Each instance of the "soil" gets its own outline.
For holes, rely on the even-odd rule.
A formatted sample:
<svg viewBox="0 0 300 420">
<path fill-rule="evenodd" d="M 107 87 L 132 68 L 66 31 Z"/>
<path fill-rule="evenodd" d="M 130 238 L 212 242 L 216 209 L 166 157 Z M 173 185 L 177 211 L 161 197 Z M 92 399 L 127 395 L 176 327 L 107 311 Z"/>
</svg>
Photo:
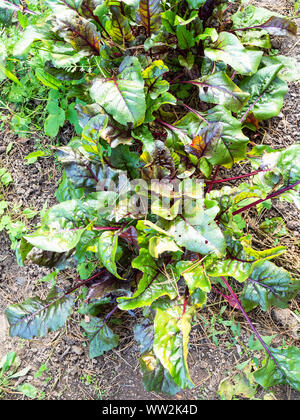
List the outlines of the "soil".
<svg viewBox="0 0 300 420">
<path fill-rule="evenodd" d="M 93 360 L 89 359 L 85 338 L 79 325 L 81 319 L 76 312 L 62 330 L 49 334 L 46 338 L 26 341 L 8 337 L 8 325 L 3 311 L 10 304 L 20 302 L 33 295 L 46 296 L 48 289 L 47 284 L 38 281 L 50 271 L 34 265 L 18 267 L 14 251 L 10 250 L 10 239 L 3 231 L 0 235 L 0 358 L 10 351 L 17 351 L 22 367 L 31 366 L 27 376 L 12 381 L 12 386 L 5 390 L 5 399 L 28 399 L 15 390 L 22 383 L 29 383 L 36 387 L 39 393 L 36 398 L 54 400 L 170 400 L 168 396 L 145 392 L 139 368 L 139 350 L 133 338 L 133 327 L 137 320 L 122 312 L 115 313 L 119 323 L 120 344 L 118 348 Z M 195 384 L 195 389 L 183 391 L 170 399 L 177 400 L 219 400 L 218 389 L 221 381 L 235 373 L 233 367 L 249 358 L 243 346 L 247 344 L 251 333 L 241 314 L 232 308 L 227 308 L 218 323 L 218 311 L 225 304 L 221 297 L 211 294 L 206 308 L 199 313 L 193 326 L 190 339 L 189 364 L 191 377 Z M 19 139 L 7 130 L 1 133 L 0 167 L 6 166 L 12 174 L 14 182 L 8 191 L 7 198 L 17 204 L 40 211 L 45 204 L 49 207 L 56 202 L 54 194 L 61 177 L 60 167 L 53 157 L 40 159 L 35 164 L 26 165 L 24 157 L 36 148 L 36 139 Z M 263 124 L 257 133 L 252 133 L 252 141 L 268 144 L 280 148 L 300 141 L 300 114 L 299 83 L 291 83 L 284 107 L 280 115 Z M 282 257 L 276 262 L 300 276 L 300 255 L 298 243 L 300 235 L 299 212 L 291 205 L 284 204 L 278 201 L 271 213 L 262 213 L 259 218 L 255 217 L 250 219 L 250 228 L 255 235 L 256 244 L 272 245 L 275 239 L 260 232 L 258 226 L 265 217 L 283 216 L 292 235 L 282 240 L 289 250 L 289 256 Z M 257 329 L 263 336 L 277 334 L 273 344 L 281 345 L 283 337 L 288 345 L 299 345 L 299 322 L 292 317 L 290 313 L 270 310 L 267 314 L 256 308 L 250 315 Z M 272 393 L 272 398 L 284 400 L 300 400 L 300 394 L 286 385 L 266 391 L 259 388 L 256 397 L 262 399 Z M 275 38 L 272 44 L 283 54 L 300 59 L 300 40 Z M 293 1 L 283 0 L 279 3 L 271 0 L 266 0 L 252 3 L 291 16 L 293 9 Z M 66 289 L 73 284 L 74 274 L 70 270 L 58 279 L 58 285 Z M 241 332 L 237 341 L 230 331 L 230 327 L 222 321 L 233 320 L 241 325 Z M 300 312 L 299 302 L 295 298 L 290 305 L 293 312 Z M 6 147 L 11 141 L 15 145 L 7 156 Z M 68 138 L 69 132 L 67 128 L 60 136 L 64 139 Z M 207 327 L 211 319 L 217 320 L 211 329 Z M 39 139 L 46 146 L 48 139 Z M 30 221 L 32 227 L 38 220 L 34 219 Z M 38 370 L 45 365 L 44 373 Z M 139 318 L 139 312 L 134 317 Z"/>
</svg>

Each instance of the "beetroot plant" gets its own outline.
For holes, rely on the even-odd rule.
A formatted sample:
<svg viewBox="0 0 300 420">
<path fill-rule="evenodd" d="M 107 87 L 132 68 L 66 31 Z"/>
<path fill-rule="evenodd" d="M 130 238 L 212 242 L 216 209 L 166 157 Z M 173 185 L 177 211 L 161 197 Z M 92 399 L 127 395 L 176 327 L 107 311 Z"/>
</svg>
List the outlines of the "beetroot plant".
<svg viewBox="0 0 300 420">
<path fill-rule="evenodd" d="M 158 0 L 45 0 L 46 8 L 41 15 L 24 8 L 23 12 L 30 15 L 23 35 L 14 48 L 14 56 L 38 63 L 36 77 L 58 95 L 70 91 L 76 113 L 77 135 L 57 149 L 58 157 L 64 168 L 62 180 L 56 194 L 58 204 L 43 213 L 40 225 L 35 231 L 22 237 L 17 252 L 18 264 L 33 263 L 60 271 L 71 267 L 79 273 L 71 288 L 64 291 L 54 286 L 45 300 L 35 297 L 6 308 L 11 335 L 29 339 L 40 337 L 63 326 L 75 310 L 88 317 L 80 324 L 89 341 L 89 357 L 97 357 L 117 346 L 119 339 L 111 322 L 116 311 L 138 311 L 143 320 L 135 326 L 135 336 L 141 351 L 140 365 L 146 390 L 174 394 L 182 389 L 194 387 L 187 365 L 189 335 L 195 313 L 205 307 L 210 290 L 219 290 L 236 309 L 241 311 L 266 352 L 266 357 L 253 376 L 265 388 L 279 384 L 288 384 L 300 391 L 300 351 L 295 347 L 272 348 L 265 343 L 249 318 L 248 312 L 259 306 L 264 312 L 273 306 L 285 309 L 300 290 L 300 280 L 271 261 L 288 250 L 283 246 L 262 250 L 253 248 L 251 236 L 238 221 L 268 200 L 279 198 L 300 207 L 300 144 L 275 150 L 267 146 L 253 144 L 248 137 L 262 121 L 279 115 L 293 74 L 291 62 L 286 57 L 270 55 L 272 36 L 296 36 L 297 29 L 292 20 L 265 9 L 233 1 L 209 0 L 162 1 Z M 234 171 L 237 163 L 251 169 L 237 176 Z M 229 175 L 222 179 L 218 175 L 224 167 Z M 82 301 L 78 305 L 78 289 Z M 9 0 L 0 3 L 9 7 Z"/>
</svg>

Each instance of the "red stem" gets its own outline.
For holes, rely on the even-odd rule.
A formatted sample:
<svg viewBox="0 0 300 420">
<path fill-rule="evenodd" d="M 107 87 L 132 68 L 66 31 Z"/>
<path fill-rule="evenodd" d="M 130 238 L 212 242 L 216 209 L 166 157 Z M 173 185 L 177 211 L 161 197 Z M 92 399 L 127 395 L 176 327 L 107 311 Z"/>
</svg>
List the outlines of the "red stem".
<svg viewBox="0 0 300 420">
<path fill-rule="evenodd" d="M 172 126 L 172 125 L 165 122 L 159 119 L 156 119 L 155 121 L 160 124 L 172 130 L 175 128 Z"/>
<path fill-rule="evenodd" d="M 269 199 L 274 198 L 284 193 L 285 192 L 290 190 L 300 184 L 300 181 L 297 182 L 284 188 L 278 190 L 270 194 L 264 199 L 260 199 L 232 213 L 233 216 L 241 213 L 263 202 Z"/>
<path fill-rule="evenodd" d="M 86 284 L 84 283 L 92 280 L 98 277 L 106 271 L 106 269 L 104 269 L 102 270 L 93 276 L 88 279 L 89 280 L 85 280 L 84 279 L 83 284 Z M 80 277 L 78 277 L 73 281 L 75 281 L 79 282 L 81 280 Z M 76 286 L 76 287 L 80 287 L 80 284 Z M 67 292 L 67 294 L 68 294 L 72 292 Z"/>
<path fill-rule="evenodd" d="M 188 288 L 186 286 L 185 295 L 183 309 L 182 317 L 185 313 L 186 311 L 187 302 L 189 294 Z"/>
<path fill-rule="evenodd" d="M 208 183 L 210 186 L 214 184 L 222 183 L 232 181 L 241 179 L 256 175 L 261 172 L 265 172 L 269 170 L 257 170 L 257 171 L 247 174 L 225 179 L 217 180 L 213 180 Z"/>
<path fill-rule="evenodd" d="M 211 192 L 213 185 L 216 181 L 215 180 L 215 178 L 216 178 L 220 168 L 220 166 L 219 164 L 216 168 L 215 173 L 214 173 L 212 181 L 209 184 L 209 185 L 207 193 L 208 195 Z"/>
<path fill-rule="evenodd" d="M 221 292 L 217 289 L 212 286 L 211 289 L 215 292 L 220 295 L 226 300 L 228 301 L 228 297 Z"/>
<path fill-rule="evenodd" d="M 119 230 L 123 227 L 101 227 L 93 226 L 93 230 L 100 231 L 110 231 Z"/>
<path fill-rule="evenodd" d="M 236 295 L 227 281 L 225 277 L 221 276 L 222 279 L 233 298 L 239 308 L 243 314 L 249 325 L 253 331 L 255 335 L 262 345 L 277 367 L 279 368 L 279 366 L 277 362 L 272 353 L 267 345 L 263 340 L 258 332 L 252 323 L 242 305 L 238 299 Z"/>
<path fill-rule="evenodd" d="M 168 83 L 171 84 L 172 84 L 181 77 L 184 76 L 184 73 L 181 73 L 178 75 L 173 79 Z"/>
<path fill-rule="evenodd" d="M 79 288 L 87 283 L 92 280 L 98 277 L 103 274 L 106 270 L 107 269 L 103 269 L 95 275 L 79 283 L 77 283 L 77 285 L 70 289 L 65 292 L 64 295 L 60 296 L 59 299 L 64 296 L 66 296 L 68 295 Z M 78 279 L 75 279 L 75 281 L 78 281 Z"/>
<path fill-rule="evenodd" d="M 182 102 L 179 103 L 182 105 L 191 112 L 198 116 L 199 118 L 209 125 L 210 124 L 208 120 L 207 120 L 196 110 L 190 107 L 184 103 Z"/>
</svg>

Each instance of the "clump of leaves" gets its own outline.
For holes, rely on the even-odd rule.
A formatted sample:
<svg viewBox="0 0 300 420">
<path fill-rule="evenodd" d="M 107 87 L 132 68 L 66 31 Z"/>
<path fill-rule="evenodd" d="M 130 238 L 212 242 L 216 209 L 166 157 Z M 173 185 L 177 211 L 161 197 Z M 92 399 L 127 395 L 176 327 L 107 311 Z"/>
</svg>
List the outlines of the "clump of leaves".
<svg viewBox="0 0 300 420">
<path fill-rule="evenodd" d="M 43 214 L 41 224 L 35 232 L 23 236 L 17 251 L 18 263 L 32 262 L 59 270 L 75 266 L 79 275 L 74 287 L 64 292 L 54 287 L 45 299 L 34 297 L 6 309 L 11 335 L 29 339 L 43 336 L 62 327 L 75 309 L 75 296 L 78 289 L 85 286 L 85 298 L 78 311 L 89 317 L 81 325 L 89 341 L 89 356 L 97 357 L 117 346 L 119 338 L 113 329 L 112 316 L 117 311 L 142 310 L 144 319 L 135 329 L 135 337 L 140 346 L 143 380 L 146 390 L 174 394 L 181 389 L 194 387 L 187 365 L 189 335 L 194 314 L 203 307 L 212 288 L 221 289 L 229 304 L 242 312 L 268 357 L 254 377 L 263 387 L 286 383 L 300 390 L 299 349 L 293 348 L 274 349 L 264 342 L 246 313 L 258 306 L 265 311 L 274 305 L 285 309 L 300 289 L 300 281 L 271 261 L 286 251 L 284 246 L 259 251 L 252 246 L 251 237 L 242 227 L 241 219 L 248 210 L 274 198 L 294 202 L 299 208 L 300 175 L 299 144 L 280 151 L 250 144 L 245 127 L 255 130 L 260 121 L 279 115 L 288 89 L 285 70 L 290 68 L 284 57 L 268 57 L 272 35 L 295 36 L 297 27 L 292 21 L 265 9 L 242 5 L 228 21 L 228 1 L 174 1 L 46 0 L 51 14 L 27 26 L 22 37 L 15 47 L 15 54 L 25 58 L 37 47 L 44 62 L 43 73 L 37 73 L 38 79 L 49 77 L 59 92 L 61 80 L 73 80 L 75 69 L 82 73 L 81 83 L 70 87 L 80 99 L 74 106 L 80 130 L 67 146 L 59 147 L 58 154 L 65 171 L 56 195 L 59 203 Z M 219 167 L 230 169 L 238 162 L 251 163 L 252 172 L 224 179 L 217 179 Z M 242 181 L 238 186 L 229 186 L 228 181 Z M 242 288 L 240 299 L 236 294 Z"/>
<path fill-rule="evenodd" d="M 31 219 L 36 216 L 37 212 L 30 208 L 24 208 L 18 203 L 12 203 L 7 197 L 7 190 L 10 185 L 13 181 L 12 174 L 5 168 L 0 168 L 0 232 L 5 230 L 7 233 L 11 242 L 11 248 L 15 250 L 17 248 L 19 241 L 23 235 L 28 231 L 26 220 Z"/>
<path fill-rule="evenodd" d="M 12 382 L 15 379 L 26 376 L 31 368 L 32 367 L 28 366 L 22 369 L 19 369 L 21 362 L 19 358 L 15 352 L 10 352 L 5 354 L 0 361 L 0 399 L 3 399 L 7 392 L 13 392 L 10 390 L 14 389 Z"/>
</svg>

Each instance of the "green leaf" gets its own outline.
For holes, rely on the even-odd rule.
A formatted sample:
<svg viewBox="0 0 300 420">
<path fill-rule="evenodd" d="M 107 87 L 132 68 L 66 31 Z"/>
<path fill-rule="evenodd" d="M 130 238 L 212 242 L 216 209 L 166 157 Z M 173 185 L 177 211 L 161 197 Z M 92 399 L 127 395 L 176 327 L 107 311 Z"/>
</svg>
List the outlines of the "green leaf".
<svg viewBox="0 0 300 420">
<path fill-rule="evenodd" d="M 5 186 L 6 187 L 13 182 L 13 180 L 12 175 L 8 172 L 6 168 L 0 168 L 0 180 L 1 184 Z M 5 203 L 4 201 L 3 203 Z"/>
<path fill-rule="evenodd" d="M 245 89 L 243 90 L 235 84 L 225 72 L 218 72 L 211 75 L 206 76 L 200 79 L 189 82 L 188 83 L 198 86 L 200 99 L 205 102 L 217 104 L 222 105 L 226 108 L 234 112 L 237 112 L 243 108 L 249 99 L 250 95 Z"/>
<path fill-rule="evenodd" d="M 175 383 L 181 388 L 192 388 L 194 385 L 189 375 L 187 363 L 188 347 L 189 335 L 191 328 L 191 322 L 192 312 L 188 311 L 183 314 L 182 308 L 177 306 L 173 308 L 173 310 L 166 311 L 159 309 L 156 310 L 156 315 L 154 321 L 154 328 L 155 332 L 153 346 L 153 350 L 155 355 L 160 361 L 164 367 L 171 375 Z"/>
<path fill-rule="evenodd" d="M 180 55 L 178 57 L 179 62 L 181 66 L 185 67 L 189 70 L 191 70 L 193 68 L 195 60 L 195 57 L 192 52 L 189 51 L 186 58 L 184 56 Z"/>
<path fill-rule="evenodd" d="M 221 256 L 225 253 L 226 245 L 224 237 L 221 230 L 215 222 L 214 220 L 219 210 L 218 206 L 214 205 L 210 208 L 206 208 L 202 205 L 197 204 L 195 207 L 192 206 L 190 217 L 185 213 L 185 221 L 178 217 L 168 230 L 169 235 L 173 237 L 175 241 L 180 247 L 184 247 L 190 251 L 200 253 L 205 255 L 212 252 L 217 255 Z M 185 200 L 185 208 L 187 208 L 188 200 Z M 193 204 L 193 200 L 191 200 L 190 204 Z"/>
<path fill-rule="evenodd" d="M 147 88 L 147 92 L 153 100 L 157 98 L 160 94 L 166 92 L 169 88 L 169 84 L 166 80 L 162 80 L 163 75 L 169 71 L 168 67 L 164 63 L 162 60 L 156 60 L 142 72 L 142 75 L 145 80 L 145 84 Z"/>
<path fill-rule="evenodd" d="M 94 358 L 100 356 L 106 352 L 118 346 L 119 342 L 119 336 L 112 331 L 106 324 L 104 320 L 100 318 L 92 316 L 88 322 L 82 321 L 80 325 L 84 330 L 87 335 L 89 342 L 89 354 L 90 358 Z"/>
<path fill-rule="evenodd" d="M 251 5 L 247 5 L 247 6 L 242 8 L 237 12 L 231 16 L 231 21 L 232 19 L 234 29 L 241 28 L 247 29 L 251 27 L 256 27 L 265 22 L 273 16 L 279 17 L 281 15 L 265 8 L 262 8 Z"/>
<path fill-rule="evenodd" d="M 222 123 L 222 133 L 220 141 L 216 145 L 208 160 L 211 165 L 222 165 L 226 167 L 231 168 L 234 163 L 245 159 L 247 151 L 247 146 L 249 142 L 249 138 L 242 132 L 242 124 L 237 118 L 233 117 L 231 112 L 222 106 L 216 106 L 207 112 L 206 119 L 211 122 L 218 122 Z"/>
<path fill-rule="evenodd" d="M 155 148 L 155 144 L 153 136 L 151 132 L 147 127 L 146 124 L 144 124 L 138 127 L 131 133 L 134 138 L 140 140 L 143 144 L 143 152 L 147 151 L 150 155 L 154 152 Z"/>
<path fill-rule="evenodd" d="M 232 16 L 233 26 L 235 31 L 238 31 L 239 29 L 243 29 L 247 31 L 252 31 L 258 29 L 266 30 L 272 35 L 278 36 L 285 35 L 292 35 L 292 36 L 297 34 L 297 25 L 291 20 L 279 14 L 267 9 L 263 8 L 259 8 L 252 5 L 248 5 L 248 6 L 240 10 Z"/>
<path fill-rule="evenodd" d="M 252 268 L 252 262 L 245 262 L 239 261 L 232 259 L 228 259 L 224 260 L 220 260 L 214 261 L 207 267 L 207 274 L 213 277 L 226 276 L 230 276 L 234 278 L 239 282 L 243 282 L 247 280 L 251 272 Z"/>
<path fill-rule="evenodd" d="M 179 278 L 173 270 L 171 266 L 167 266 L 164 275 L 159 271 L 154 260 L 147 249 L 141 247 L 139 256 L 132 261 L 132 267 L 138 269 L 144 273 L 142 278 L 139 283 L 138 288 L 132 297 L 122 297 L 117 299 L 120 309 L 124 310 L 128 310 L 151 305 L 154 300 L 166 295 L 173 299 L 177 296 L 177 288 L 176 284 Z"/>
<path fill-rule="evenodd" d="M 184 277 L 185 281 L 188 286 L 190 294 L 193 294 L 196 289 L 200 289 L 207 293 L 211 292 L 211 286 L 209 278 L 207 275 L 204 265 L 199 262 L 193 264 L 192 262 L 188 261 L 181 261 L 176 264 L 176 269 L 180 271 L 182 277 Z"/>
<path fill-rule="evenodd" d="M 18 386 L 17 390 L 29 398 L 34 399 L 37 397 L 38 393 L 38 389 L 31 384 L 29 383 L 25 383 Z"/>
<path fill-rule="evenodd" d="M 270 219 L 266 218 L 263 223 L 261 223 L 259 227 L 265 232 L 275 236 L 276 237 L 288 236 L 289 235 L 289 231 L 286 227 L 284 220 L 280 217 L 275 217 Z"/>
<path fill-rule="evenodd" d="M 195 44 L 195 39 L 192 33 L 188 30 L 187 30 L 185 26 L 179 25 L 176 29 L 176 34 L 178 41 L 178 45 L 180 49 L 184 50 L 192 48 Z"/>
<path fill-rule="evenodd" d="M 249 139 L 243 134 L 241 121 L 232 116 L 231 112 L 222 106 L 216 106 L 208 111 L 204 118 L 211 123 L 208 127 L 196 114 L 189 113 L 176 123 L 176 127 L 186 131 L 189 137 L 192 137 L 193 141 L 188 141 L 189 144 L 185 148 L 188 152 L 196 155 L 200 160 L 200 164 L 204 164 L 200 157 L 204 157 L 206 160 L 205 164 L 218 165 L 222 165 L 226 167 L 231 168 L 234 163 L 239 161 L 245 159 L 247 151 L 247 146 Z M 220 127 L 221 129 L 221 137 L 220 134 Z"/>
<path fill-rule="evenodd" d="M 159 258 L 159 256 L 165 252 L 184 252 L 176 245 L 175 241 L 168 237 L 156 236 L 152 236 L 154 237 L 150 238 L 149 245 L 149 249 L 150 255 L 154 258 Z"/>
<path fill-rule="evenodd" d="M 12 81 L 20 86 L 22 86 L 22 85 L 18 78 L 10 71 L 4 66 L 0 63 L 0 70 L 5 76 L 6 77 Z"/>
<path fill-rule="evenodd" d="M 96 220 L 100 217 L 102 211 L 110 213 L 109 207 L 107 207 L 111 193 L 103 191 L 92 195 L 88 195 L 86 200 L 75 199 L 66 201 L 56 205 L 49 209 L 45 214 L 42 219 L 41 227 L 31 234 L 24 236 L 24 239 L 31 244 L 43 250 L 61 253 L 69 251 L 75 248 L 89 225 L 84 220 Z"/>
<path fill-rule="evenodd" d="M 269 160 L 269 168 L 272 168 L 275 173 L 279 172 L 282 177 L 284 181 L 287 185 L 292 185 L 300 180 L 300 162 L 299 158 L 300 148 L 300 144 L 294 144 L 279 152 L 274 154 L 269 154 L 262 159 L 263 163 Z M 272 160 L 270 163 L 270 158 Z"/>
<path fill-rule="evenodd" d="M 147 123 L 154 121 L 156 117 L 152 114 L 155 112 L 159 110 L 163 105 L 167 104 L 175 106 L 177 104 L 177 100 L 176 99 L 171 93 L 165 91 L 160 94 L 159 94 L 157 98 L 153 100 L 150 95 L 146 95 L 146 106 L 147 108 L 145 120 L 144 122 Z M 156 83 L 156 88 L 163 90 L 164 90 L 168 87 L 164 81 L 161 81 Z"/>
<path fill-rule="evenodd" d="M 35 337 L 42 337 L 46 336 L 48 332 L 57 330 L 63 326 L 70 315 L 72 311 L 74 300 L 72 296 L 64 294 L 59 294 L 58 289 L 54 288 L 50 292 L 45 301 L 37 297 L 31 298 L 20 304 L 10 305 L 5 311 L 10 327 L 10 336 L 12 337 L 17 336 L 26 339 L 31 339 Z"/>
<path fill-rule="evenodd" d="M 267 171 L 258 175 L 254 179 L 254 184 L 258 186 L 258 188 L 267 192 L 271 192 L 277 185 L 283 181 L 285 186 L 297 184 L 300 180 L 300 163 L 299 158 L 300 146 L 298 143 L 280 151 L 268 150 L 261 158 L 257 160 L 251 157 L 253 167 L 257 168 L 259 166 L 269 169 Z M 300 208 L 299 193 L 300 189 L 300 185 L 295 185 L 293 189 L 282 193 L 279 199 L 294 203 L 298 209 Z M 256 150 L 255 153 L 261 154 L 259 150 Z M 264 148 L 260 151 L 263 152 Z"/>
<path fill-rule="evenodd" d="M 242 303 L 246 311 L 253 309 L 259 305 L 263 311 L 267 311 L 272 305 L 282 308 L 287 308 L 289 300 L 290 300 L 296 296 L 300 289 L 300 281 L 292 279 L 291 275 L 285 270 L 268 261 L 260 261 L 252 265 L 254 270 L 250 274 L 248 282 L 246 283 L 242 293 Z"/>
<path fill-rule="evenodd" d="M 45 134 L 52 138 L 56 136 L 59 132 L 59 128 L 63 126 L 65 121 L 65 112 L 59 105 L 58 99 L 59 93 L 55 90 L 50 90 L 48 98 L 48 102 L 46 108 L 49 114 L 47 118 L 45 119 L 44 124 L 44 128 Z"/>
<path fill-rule="evenodd" d="M 271 118 L 278 115 L 283 106 L 285 96 L 288 91 L 288 87 L 286 82 L 277 77 L 278 74 L 283 67 L 280 63 L 279 65 L 274 65 L 260 69 L 258 72 L 251 77 L 246 77 L 240 84 L 240 88 L 245 91 L 249 92 L 250 96 L 250 99 L 246 107 L 242 111 L 241 113 L 243 120 L 251 111 L 256 119 L 263 120 Z"/>
<path fill-rule="evenodd" d="M 104 231 L 99 238 L 98 247 L 98 254 L 101 262 L 107 269 L 111 273 L 118 278 L 122 279 L 117 272 L 117 268 L 115 260 L 118 244 L 118 236 L 115 232 L 111 231 Z"/>
<path fill-rule="evenodd" d="M 196 37 L 196 41 L 203 40 L 210 38 L 213 43 L 215 43 L 218 39 L 218 35 L 219 37 L 217 30 L 214 28 L 205 28 L 204 32 Z"/>
<path fill-rule="evenodd" d="M 139 359 L 140 363 L 141 371 L 143 376 L 142 381 L 146 391 L 149 392 L 156 392 L 166 394 L 172 396 L 176 394 L 182 389 L 176 384 L 168 370 L 165 369 L 158 359 L 154 356 L 152 352 L 141 355 L 143 356 Z"/>
<path fill-rule="evenodd" d="M 65 170 L 63 170 L 62 180 L 55 194 L 56 198 L 59 203 L 72 199 L 77 199 L 83 196 L 84 192 L 84 190 L 82 189 L 74 188 L 73 183 L 67 178 Z"/>
<path fill-rule="evenodd" d="M 42 150 L 38 150 L 38 151 L 33 152 L 24 157 L 24 160 L 25 158 L 27 162 L 25 163 L 28 165 L 35 163 L 38 159 L 40 157 L 44 157 L 46 154 L 46 152 Z"/>
<path fill-rule="evenodd" d="M 3 356 L 0 361 L 0 369 L 1 369 L 0 373 L 0 377 L 2 377 L 4 373 L 8 372 L 16 363 L 17 353 L 12 351 Z"/>
<path fill-rule="evenodd" d="M 54 232 L 47 230 L 42 229 L 38 229 L 37 231 L 29 235 L 24 235 L 24 239 L 32 245 L 38 248 L 42 249 L 46 251 L 57 252 L 61 253 L 66 252 L 72 249 L 76 246 L 80 239 L 85 229 L 78 229 L 75 233 L 70 230 L 65 230 Z"/>
<path fill-rule="evenodd" d="M 98 23 L 97 18 L 97 13 L 96 15 L 97 8 L 102 6 L 103 5 L 103 1 L 101 0 L 81 0 L 79 4 L 80 4 L 81 13 L 87 18 L 92 20 L 96 20 L 97 24 Z"/>
<path fill-rule="evenodd" d="M 207 0 L 187 0 L 188 5 L 193 9 L 198 9 L 207 2 L 205 1 Z"/>
<path fill-rule="evenodd" d="M 262 387 L 267 388 L 281 384 L 287 384 L 294 388 L 295 390 L 300 391 L 300 350 L 296 347 L 292 346 L 287 348 L 269 348 L 278 366 L 276 366 L 274 361 L 270 357 L 264 361 L 264 363 L 262 367 L 254 372 L 254 378 Z"/>
<path fill-rule="evenodd" d="M 59 17 L 70 12 L 70 14 L 75 11 L 79 11 L 82 0 L 46 0 L 45 2 L 48 7 L 52 10 L 55 15 Z"/>
<path fill-rule="evenodd" d="M 277 55 L 276 57 L 272 57 L 264 56 L 262 60 L 262 62 L 265 66 L 269 66 L 277 64 L 281 64 L 284 66 L 279 72 L 277 75 L 279 77 L 283 80 L 287 82 L 292 82 L 300 80 L 300 65 L 295 57 L 289 57 L 281 55 Z"/>
<path fill-rule="evenodd" d="M 7 25 L 11 24 L 11 19 L 13 15 L 14 10 L 9 10 L 11 9 L 4 7 L 6 8 L 0 7 L 0 21 L 1 25 L 5 26 L 9 26 Z"/>
<path fill-rule="evenodd" d="M 138 154 L 130 151 L 129 146 L 123 145 L 122 144 L 112 150 L 110 158 L 110 162 L 114 168 L 126 171 L 128 178 L 135 179 L 139 178 L 139 172 L 138 168 L 140 167 L 140 158 Z"/>
<path fill-rule="evenodd" d="M 171 43 L 170 44 L 165 31 L 160 31 L 162 32 L 154 33 L 148 38 L 146 40 L 144 43 L 144 48 L 147 53 L 151 48 L 165 46 L 169 48 L 176 49 L 176 43 Z"/>
<path fill-rule="evenodd" d="M 135 326 L 134 331 L 134 335 L 135 339 L 139 345 L 140 351 L 142 355 L 139 361 L 140 361 L 141 371 L 143 376 L 142 380 L 146 391 L 162 392 L 163 394 L 174 395 L 181 390 L 175 383 L 169 372 L 165 369 L 159 361 L 154 355 L 152 350 L 154 334 L 154 326 L 148 319 L 144 319 L 142 323 Z"/>
<path fill-rule="evenodd" d="M 0 203 L 0 216 L 2 216 L 7 208 L 8 208 L 9 205 L 8 202 L 1 200 Z"/>
<path fill-rule="evenodd" d="M 232 377 L 222 380 L 219 386 L 218 392 L 222 400 L 230 400 L 235 399 L 240 396 L 248 400 L 252 400 L 255 396 L 257 391 L 257 386 L 253 377 L 252 367 L 248 360 L 248 364 L 243 370 L 243 371 L 237 374 Z"/>
<path fill-rule="evenodd" d="M 261 260 L 268 260 L 277 257 L 286 251 L 285 247 L 279 247 L 262 251 L 256 251 L 246 244 L 246 246 L 242 241 L 236 240 L 232 237 L 232 233 L 225 232 L 225 236 L 227 245 L 227 253 L 228 255 L 226 259 L 218 260 L 213 257 L 205 259 L 204 263 L 208 275 L 215 277 L 224 276 L 229 276 L 235 278 L 237 281 L 242 282 L 246 281 L 250 276 L 256 261 Z"/>
<path fill-rule="evenodd" d="M 27 55 L 33 43 L 33 42 L 41 40 L 47 40 L 51 39 L 50 25 L 37 24 L 39 25 L 31 25 L 27 26 L 21 37 L 15 44 L 13 50 L 13 56 L 22 58 Z"/>
<path fill-rule="evenodd" d="M 62 85 L 62 82 L 58 79 L 43 69 L 38 68 L 35 70 L 35 74 L 39 81 L 41 81 L 43 85 L 52 89 L 58 90 Z"/>
<path fill-rule="evenodd" d="M 175 26 L 179 25 L 183 25 L 185 26 L 192 22 L 196 19 L 197 19 L 198 15 L 197 11 L 195 10 L 191 12 L 191 13 L 187 19 L 180 17 L 182 16 L 177 15 L 175 16 L 174 23 Z"/>
<path fill-rule="evenodd" d="M 92 98 L 104 108 L 107 113 L 111 114 L 116 121 L 123 125 L 131 123 L 135 126 L 141 125 L 145 117 L 146 107 L 144 89 L 144 81 L 142 76 L 140 63 L 136 57 L 129 57 L 125 59 L 120 67 L 120 71 L 119 75 L 115 77 L 113 76 L 110 80 L 104 79 L 96 79 L 93 83 L 90 91 Z"/>
<path fill-rule="evenodd" d="M 35 247 L 48 251 L 62 253 L 69 251 L 75 247 L 79 241 L 86 228 L 85 226 L 82 228 L 76 228 L 76 217 L 80 217 L 80 213 L 82 216 L 82 211 L 78 205 L 78 200 L 70 200 L 57 205 L 48 210 L 42 221 L 42 226 L 33 233 L 28 235 L 24 235 L 24 239 Z"/>
<path fill-rule="evenodd" d="M 239 73 L 243 75 L 251 75 L 256 73 L 257 71 L 263 55 L 263 51 L 247 50 L 239 40 L 236 36 L 228 32 L 221 32 L 215 45 L 215 49 L 212 47 L 204 49 L 205 56 L 214 61 L 222 61 L 226 64 L 231 66 L 235 70 Z"/>
</svg>

